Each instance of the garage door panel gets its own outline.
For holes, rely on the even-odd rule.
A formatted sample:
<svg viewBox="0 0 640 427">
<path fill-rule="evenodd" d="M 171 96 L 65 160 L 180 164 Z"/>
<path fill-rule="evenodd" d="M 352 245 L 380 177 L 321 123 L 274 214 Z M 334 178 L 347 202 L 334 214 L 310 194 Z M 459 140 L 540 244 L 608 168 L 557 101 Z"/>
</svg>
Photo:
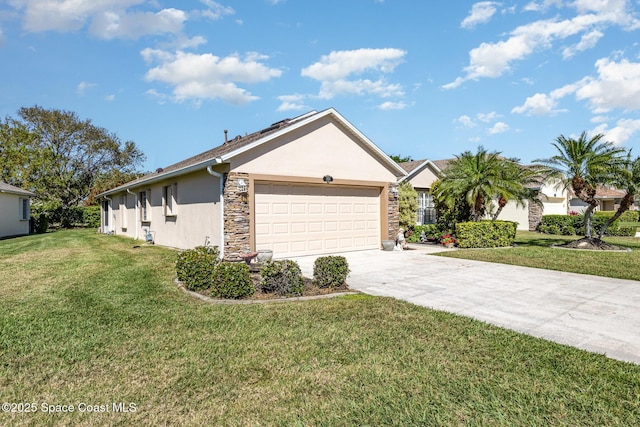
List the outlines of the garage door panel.
<svg viewBox="0 0 640 427">
<path fill-rule="evenodd" d="M 380 248 L 380 189 L 373 188 L 271 183 L 255 183 L 255 233 L 257 249 L 272 249 L 276 257 L 337 252 L 344 250 L 371 249 Z"/>
</svg>

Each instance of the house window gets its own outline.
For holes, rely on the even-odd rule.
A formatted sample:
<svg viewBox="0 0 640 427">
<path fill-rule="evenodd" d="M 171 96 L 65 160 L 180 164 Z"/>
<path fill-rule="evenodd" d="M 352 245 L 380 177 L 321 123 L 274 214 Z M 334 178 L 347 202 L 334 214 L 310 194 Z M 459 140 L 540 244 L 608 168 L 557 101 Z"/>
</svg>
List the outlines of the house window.
<svg viewBox="0 0 640 427">
<path fill-rule="evenodd" d="M 30 218 L 30 206 L 29 199 L 27 198 L 20 198 L 19 201 L 19 219 L 22 221 L 28 221 Z"/>
<path fill-rule="evenodd" d="M 436 222 L 436 213 L 433 198 L 429 191 L 418 191 L 418 212 L 417 225 L 431 224 Z"/>
<path fill-rule="evenodd" d="M 141 221 L 144 222 L 150 221 L 150 217 L 148 207 L 148 196 L 147 191 L 143 191 L 139 193 L 139 200 L 141 211 Z"/>
<path fill-rule="evenodd" d="M 177 216 L 177 184 L 173 184 L 168 186 L 164 187 L 164 206 L 165 216 Z"/>
</svg>

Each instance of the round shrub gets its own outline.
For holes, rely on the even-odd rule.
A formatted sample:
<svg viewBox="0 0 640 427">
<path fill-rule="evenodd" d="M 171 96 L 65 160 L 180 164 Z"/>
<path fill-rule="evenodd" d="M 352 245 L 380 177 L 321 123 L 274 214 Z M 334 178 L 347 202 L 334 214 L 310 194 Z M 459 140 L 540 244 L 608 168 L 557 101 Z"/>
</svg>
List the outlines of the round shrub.
<svg viewBox="0 0 640 427">
<path fill-rule="evenodd" d="M 249 267 L 245 262 L 221 262 L 215 269 L 212 276 L 211 290 L 211 294 L 217 297 L 229 299 L 238 299 L 250 296 L 255 293 L 255 288 L 251 279 Z"/>
<path fill-rule="evenodd" d="M 273 292 L 282 296 L 297 296 L 302 295 L 304 288 L 304 280 L 298 263 L 292 260 L 278 260 L 274 261 L 267 261 L 261 270 L 261 287 L 264 292 Z"/>
<path fill-rule="evenodd" d="M 316 259 L 314 263 L 314 269 L 313 273 L 314 281 L 319 288 L 337 288 L 342 286 L 346 283 L 346 279 L 350 271 L 347 260 L 344 256 L 324 256 Z"/>
<path fill-rule="evenodd" d="M 212 275 L 220 261 L 218 247 L 210 247 L 200 246 L 193 249 L 185 250 L 180 252 L 177 257 L 176 264 L 176 271 L 178 280 L 182 281 L 187 289 L 195 291 L 209 289 L 211 286 Z"/>
</svg>

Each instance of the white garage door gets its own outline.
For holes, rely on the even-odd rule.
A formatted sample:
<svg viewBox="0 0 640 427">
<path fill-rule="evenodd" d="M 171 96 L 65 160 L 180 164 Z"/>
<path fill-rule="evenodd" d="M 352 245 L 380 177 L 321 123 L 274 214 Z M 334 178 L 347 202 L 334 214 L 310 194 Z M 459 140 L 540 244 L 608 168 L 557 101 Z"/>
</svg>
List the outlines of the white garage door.
<svg viewBox="0 0 640 427">
<path fill-rule="evenodd" d="M 322 254 L 353 250 L 376 249 L 380 248 L 380 188 L 348 187 L 333 185 L 308 185 L 264 182 L 255 184 L 255 229 L 256 249 L 272 249 L 276 258 L 313 254 Z"/>
</svg>

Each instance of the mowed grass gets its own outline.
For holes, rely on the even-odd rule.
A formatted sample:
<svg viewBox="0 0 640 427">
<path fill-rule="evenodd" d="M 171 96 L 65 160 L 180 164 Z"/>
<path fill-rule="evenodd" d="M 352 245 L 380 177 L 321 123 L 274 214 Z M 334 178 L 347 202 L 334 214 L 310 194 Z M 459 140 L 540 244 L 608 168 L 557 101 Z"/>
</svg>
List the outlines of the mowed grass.
<svg viewBox="0 0 640 427">
<path fill-rule="evenodd" d="M 631 249 L 631 252 L 569 250 L 553 248 L 550 246 L 579 239 L 579 236 L 568 236 L 548 235 L 535 232 L 518 231 L 516 235 L 516 247 L 491 249 L 470 249 L 439 253 L 438 255 L 443 256 L 532 267 L 616 278 L 635 280 L 640 280 L 640 238 L 630 237 L 604 237 L 604 241 L 612 244 Z"/>
<path fill-rule="evenodd" d="M 464 425 L 560 425 L 627 426 L 640 424 L 640 367 L 502 329 L 472 320 L 390 299 L 362 295 L 314 301 L 252 305 L 211 305 L 189 298 L 173 285 L 175 250 L 148 246 L 134 248 L 135 241 L 88 231 L 62 231 L 57 233 L 0 241 L 0 401 L 36 404 L 37 413 L 0 413 L 0 425 L 185 425 L 247 426 Z M 45 413 L 49 405 L 74 405 L 74 413 Z M 108 413 L 80 412 L 81 404 L 111 409 Z M 135 412 L 114 412 L 113 402 L 129 409 L 135 403 Z"/>
</svg>

